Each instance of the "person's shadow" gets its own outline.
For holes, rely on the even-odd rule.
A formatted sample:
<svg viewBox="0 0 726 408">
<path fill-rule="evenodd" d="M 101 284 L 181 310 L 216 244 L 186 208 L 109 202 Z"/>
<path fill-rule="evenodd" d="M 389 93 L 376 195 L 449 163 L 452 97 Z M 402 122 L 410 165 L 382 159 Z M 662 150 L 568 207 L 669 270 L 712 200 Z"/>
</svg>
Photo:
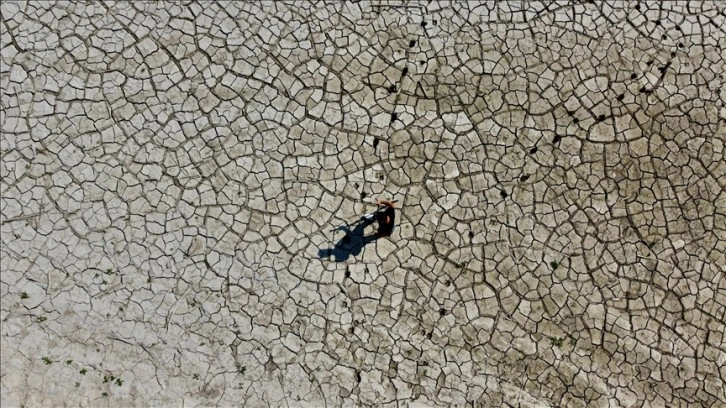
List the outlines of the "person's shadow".
<svg viewBox="0 0 726 408">
<path fill-rule="evenodd" d="M 364 246 L 373 242 L 378 238 L 375 233 L 364 237 L 364 231 L 366 227 L 374 222 L 374 220 L 360 219 L 351 230 L 349 225 L 344 225 L 336 228 L 332 231 L 345 231 L 346 235 L 337 242 L 334 247 L 330 248 L 319 249 L 318 255 L 322 259 L 329 259 L 334 256 L 334 262 L 343 262 L 349 259 L 350 256 L 356 256 L 360 254 Z"/>
</svg>

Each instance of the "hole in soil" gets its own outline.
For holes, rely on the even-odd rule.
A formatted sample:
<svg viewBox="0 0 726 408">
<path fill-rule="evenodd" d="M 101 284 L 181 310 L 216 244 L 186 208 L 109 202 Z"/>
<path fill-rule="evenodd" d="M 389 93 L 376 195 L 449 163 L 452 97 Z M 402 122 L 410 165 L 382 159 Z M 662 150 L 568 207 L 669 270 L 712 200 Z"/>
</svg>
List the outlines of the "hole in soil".
<svg viewBox="0 0 726 408">
<path fill-rule="evenodd" d="M 562 138 L 560 135 L 555 135 L 552 142 L 553 143 L 555 144 L 559 142 Z"/>
<path fill-rule="evenodd" d="M 377 148 L 377 147 L 379 143 L 379 140 L 376 136 L 373 141 L 373 145 L 374 149 Z"/>
<path fill-rule="evenodd" d="M 397 118 L 397 113 L 393 112 L 391 115 L 391 123 L 395 122 L 396 121 L 398 117 Z"/>
<path fill-rule="evenodd" d="M 638 77 L 636 73 L 632 73 L 630 77 L 632 79 L 637 79 L 637 77 Z"/>
<path fill-rule="evenodd" d="M 520 177 L 520 181 L 524 182 L 528 180 L 531 177 L 528 175 L 523 175 Z"/>
<path fill-rule="evenodd" d="M 402 71 L 402 76 L 406 76 L 409 70 L 409 68 L 408 67 L 404 67 Z"/>
<path fill-rule="evenodd" d="M 621 94 L 617 96 L 617 100 L 619 101 L 623 101 L 624 100 L 624 96 L 626 95 L 623 94 Z"/>
<path fill-rule="evenodd" d="M 602 114 L 597 117 L 598 122 L 601 122 L 605 120 L 605 115 Z"/>
<path fill-rule="evenodd" d="M 391 93 L 395 93 L 397 90 L 397 86 L 394 84 L 393 84 L 388 87 L 388 92 Z"/>
<path fill-rule="evenodd" d="M 421 24 L 422 27 L 426 27 L 427 26 L 427 22 L 426 21 L 422 21 Z"/>
<path fill-rule="evenodd" d="M 409 43 L 409 47 L 414 47 L 416 45 L 416 41 L 415 40 L 411 40 Z"/>
<path fill-rule="evenodd" d="M 500 190 L 500 195 L 504 200 L 508 195 L 508 193 L 504 190 Z"/>
<path fill-rule="evenodd" d="M 440 316 L 444 317 L 442 316 L 445 316 L 446 312 L 446 309 L 444 308 L 442 308 L 439 310 Z"/>
<path fill-rule="evenodd" d="M 469 231 L 469 237 L 470 239 L 474 237 L 474 235 L 473 231 Z"/>
<path fill-rule="evenodd" d="M 533 146 L 535 147 L 532 147 L 529 151 L 530 154 L 535 154 L 538 150 L 537 146 Z"/>
<path fill-rule="evenodd" d="M 361 192 L 361 199 L 365 199 L 367 197 L 367 193 L 365 192 Z"/>
</svg>

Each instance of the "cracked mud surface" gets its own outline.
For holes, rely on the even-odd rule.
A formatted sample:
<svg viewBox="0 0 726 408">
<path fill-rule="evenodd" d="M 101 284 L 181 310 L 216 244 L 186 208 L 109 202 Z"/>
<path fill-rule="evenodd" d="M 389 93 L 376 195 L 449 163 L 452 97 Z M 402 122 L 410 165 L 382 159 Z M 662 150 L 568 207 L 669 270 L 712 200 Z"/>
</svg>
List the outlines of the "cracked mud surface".
<svg viewBox="0 0 726 408">
<path fill-rule="evenodd" d="M 726 405 L 726 117 L 724 72 L 726 5 L 720 2 L 512 2 L 408 4 L 384 1 L 357 4 L 143 3 L 28 3 L 2 2 L 2 52 L 1 233 L 2 406 L 209 405 L 262 407 L 409 406 L 718 407 Z M 356 223 L 378 197 L 398 200 L 394 236 L 369 243 L 335 228 Z M 375 224 L 356 231 L 373 234 Z"/>
</svg>

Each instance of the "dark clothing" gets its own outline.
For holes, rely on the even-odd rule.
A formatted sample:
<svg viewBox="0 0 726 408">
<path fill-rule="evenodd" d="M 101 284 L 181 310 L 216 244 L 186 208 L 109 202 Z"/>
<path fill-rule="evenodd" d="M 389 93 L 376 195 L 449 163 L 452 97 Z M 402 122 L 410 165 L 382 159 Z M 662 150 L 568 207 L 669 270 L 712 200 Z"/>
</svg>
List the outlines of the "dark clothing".
<svg viewBox="0 0 726 408">
<path fill-rule="evenodd" d="M 394 229 L 395 225 L 395 209 L 392 207 L 388 207 L 384 210 L 376 213 L 378 225 L 377 237 L 386 237 L 391 235 Z"/>
</svg>

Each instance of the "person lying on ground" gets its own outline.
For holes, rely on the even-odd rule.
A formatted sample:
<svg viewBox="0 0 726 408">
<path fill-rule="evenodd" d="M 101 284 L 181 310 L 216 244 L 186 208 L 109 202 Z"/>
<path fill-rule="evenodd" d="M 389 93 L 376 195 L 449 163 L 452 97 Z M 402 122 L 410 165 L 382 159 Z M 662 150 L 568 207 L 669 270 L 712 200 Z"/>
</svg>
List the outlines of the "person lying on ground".
<svg viewBox="0 0 726 408">
<path fill-rule="evenodd" d="M 377 205 L 386 207 L 383 211 L 379 210 L 374 213 L 365 214 L 362 218 L 370 222 L 374 220 L 378 222 L 378 229 L 376 233 L 376 238 L 387 237 L 391 236 L 395 226 L 395 204 L 391 201 L 378 199 L 377 197 L 376 202 Z"/>
</svg>

